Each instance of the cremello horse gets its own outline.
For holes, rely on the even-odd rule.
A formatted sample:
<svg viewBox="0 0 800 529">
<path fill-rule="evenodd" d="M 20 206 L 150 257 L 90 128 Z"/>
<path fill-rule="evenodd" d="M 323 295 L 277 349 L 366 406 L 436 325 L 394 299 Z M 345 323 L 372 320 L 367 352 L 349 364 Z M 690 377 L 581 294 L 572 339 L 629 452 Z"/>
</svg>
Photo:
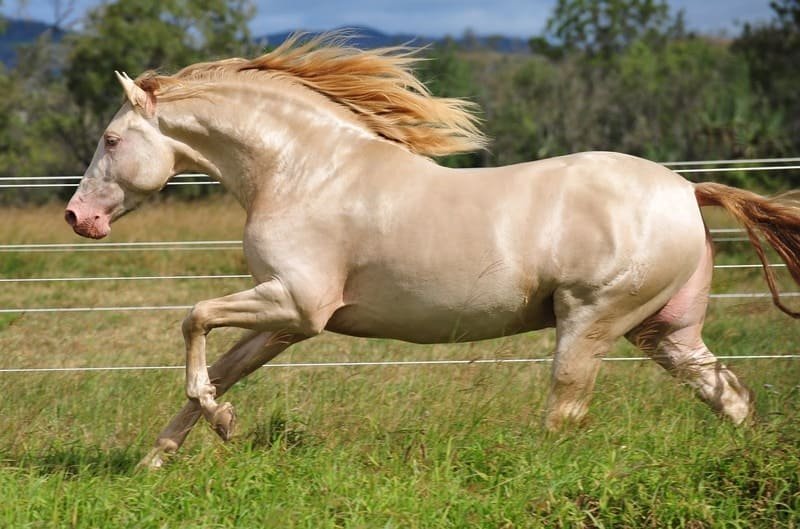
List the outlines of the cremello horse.
<svg viewBox="0 0 800 529">
<path fill-rule="evenodd" d="M 752 411 L 751 393 L 711 354 L 701 337 L 712 271 L 712 248 L 698 206 L 722 205 L 744 224 L 763 261 L 758 235 L 765 237 L 785 260 L 794 279 L 800 283 L 800 210 L 744 191 L 709 183 L 693 184 L 660 165 L 626 155 L 601 152 L 582 153 L 507 167 L 453 170 L 439 166 L 427 157 L 471 150 L 484 146 L 469 102 L 432 97 L 410 71 L 415 58 L 396 50 L 358 51 L 324 38 L 302 44 L 294 39 L 254 60 L 234 59 L 191 65 L 171 77 L 146 73 L 135 81 L 117 73 L 127 99 L 104 133 L 92 161 L 66 211 L 66 219 L 78 234 L 96 239 L 108 235 L 112 223 L 182 172 L 203 172 L 220 181 L 246 209 L 243 249 L 256 287 L 196 304 L 184 320 L 187 404 L 164 429 L 143 464 L 160 467 L 164 454 L 176 451 L 201 414 L 224 440 L 230 437 L 235 419 L 232 406 L 214 399 L 290 345 L 328 330 L 352 336 L 392 338 L 421 343 L 478 340 L 556 326 L 557 342 L 545 422 L 550 429 L 584 418 L 602 356 L 623 335 L 688 384 L 715 410 L 740 424 Z M 250 333 L 207 370 L 205 335 L 223 325 L 250 329 Z M 796 318 L 779 300 L 769 268 L 765 268 L 775 303 Z"/>
</svg>

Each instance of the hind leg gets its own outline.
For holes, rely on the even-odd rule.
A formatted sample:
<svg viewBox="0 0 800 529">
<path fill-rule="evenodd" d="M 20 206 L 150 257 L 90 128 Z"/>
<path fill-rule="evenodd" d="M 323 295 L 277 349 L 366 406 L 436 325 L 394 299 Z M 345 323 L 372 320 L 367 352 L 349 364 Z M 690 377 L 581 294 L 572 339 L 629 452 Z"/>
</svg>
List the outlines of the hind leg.
<svg viewBox="0 0 800 529">
<path fill-rule="evenodd" d="M 613 296 L 600 295 L 577 287 L 559 289 L 554 296 L 554 310 L 556 317 L 556 346 L 551 376 L 551 383 L 545 418 L 545 427 L 550 430 L 557 430 L 567 425 L 580 423 L 587 414 L 597 375 L 603 358 L 623 331 L 619 327 L 625 323 L 611 316 L 616 303 Z"/>
<path fill-rule="evenodd" d="M 656 346 L 640 347 L 672 375 L 694 388 L 699 398 L 708 404 L 714 411 L 727 417 L 736 424 L 741 424 L 753 414 L 753 396 L 749 389 L 740 382 L 734 373 L 718 360 L 705 344 L 700 336 L 700 325 L 668 331 L 663 334 Z M 635 335 L 632 340 L 637 343 Z"/>
<path fill-rule="evenodd" d="M 593 331 L 591 326 L 583 331 L 567 333 L 559 333 L 551 377 L 551 386 L 547 404 L 545 423 L 546 428 L 553 431 L 570 424 L 578 424 L 583 420 L 588 411 L 592 393 L 603 356 L 608 352 L 613 342 L 601 333 L 596 334 L 597 326 Z"/>
<path fill-rule="evenodd" d="M 725 365 L 718 361 L 702 340 L 701 333 L 707 307 L 713 265 L 710 241 L 707 240 L 705 253 L 692 277 L 668 302 L 660 311 L 648 318 L 626 335 L 629 340 L 674 376 L 692 386 L 699 397 L 717 412 L 728 417 L 736 424 L 744 422 L 753 412 L 753 395 Z"/>
</svg>

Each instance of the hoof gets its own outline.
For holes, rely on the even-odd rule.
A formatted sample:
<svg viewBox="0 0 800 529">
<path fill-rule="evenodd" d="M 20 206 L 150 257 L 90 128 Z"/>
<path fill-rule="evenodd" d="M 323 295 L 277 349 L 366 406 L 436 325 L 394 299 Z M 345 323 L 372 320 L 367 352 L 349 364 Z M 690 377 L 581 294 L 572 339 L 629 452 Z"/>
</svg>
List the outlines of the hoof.
<svg viewBox="0 0 800 529">
<path fill-rule="evenodd" d="M 214 413 L 211 423 L 212 428 L 222 440 L 226 442 L 230 440 L 233 435 L 235 427 L 235 414 L 232 404 L 226 402 L 218 406 L 217 410 Z"/>
<path fill-rule="evenodd" d="M 153 470 L 160 469 L 164 464 L 164 455 L 174 454 L 178 448 L 178 444 L 169 439 L 159 439 L 156 444 L 138 464 L 136 468 L 141 469 Z"/>
<path fill-rule="evenodd" d="M 544 426 L 547 431 L 551 433 L 563 433 L 563 432 L 587 427 L 590 423 L 588 414 L 584 413 L 572 415 L 565 415 L 558 413 L 549 413 L 544 422 Z"/>
<path fill-rule="evenodd" d="M 137 464 L 137 469 L 150 470 L 155 470 L 159 469 L 163 466 L 164 462 L 162 455 L 162 451 L 158 448 L 154 448 Z"/>
</svg>

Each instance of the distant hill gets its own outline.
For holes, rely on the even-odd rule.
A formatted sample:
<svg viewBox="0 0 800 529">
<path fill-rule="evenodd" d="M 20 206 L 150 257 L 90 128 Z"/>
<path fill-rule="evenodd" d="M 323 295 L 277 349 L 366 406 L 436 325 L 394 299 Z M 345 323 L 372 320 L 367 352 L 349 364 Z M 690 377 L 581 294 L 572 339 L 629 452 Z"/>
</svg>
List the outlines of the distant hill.
<svg viewBox="0 0 800 529">
<path fill-rule="evenodd" d="M 39 36 L 48 31 L 52 31 L 54 40 L 58 41 L 65 35 L 64 31 L 51 25 L 37 21 L 13 19 L 4 19 L 5 26 L 4 31 L 0 32 L 0 61 L 11 69 L 16 63 L 17 50 L 19 46 L 33 43 Z M 420 46 L 441 43 L 448 39 L 420 36 L 408 33 L 387 34 L 373 28 L 358 26 L 350 26 L 346 28 L 352 35 L 351 44 L 362 49 L 391 46 L 406 44 Z M 449 39 L 466 49 L 482 48 L 504 53 L 527 53 L 529 49 L 526 39 L 501 36 L 481 36 L 469 35 Z M 293 32 L 286 31 L 260 36 L 255 40 L 264 46 L 274 46 L 284 41 Z M 321 31 L 308 31 L 309 36 L 320 35 Z"/>
<path fill-rule="evenodd" d="M 0 32 L 0 61 L 8 67 L 13 67 L 16 63 L 17 50 L 19 46 L 30 44 L 34 42 L 39 36 L 48 31 L 52 31 L 54 40 L 59 40 L 64 36 L 64 31 L 51 25 L 36 21 L 13 19 L 5 19 L 0 23 L 0 27 L 4 26 Z"/>
<path fill-rule="evenodd" d="M 350 43 L 357 48 L 366 49 L 407 44 L 415 46 L 422 46 L 441 43 L 451 40 L 463 48 L 482 48 L 504 53 L 529 53 L 529 46 L 526 39 L 502 36 L 480 36 L 470 34 L 456 38 L 438 38 L 415 35 L 410 33 L 387 34 L 373 28 L 361 26 L 348 26 L 344 28 L 337 28 L 336 31 L 345 30 L 352 35 Z M 263 45 L 275 46 L 283 42 L 293 31 L 285 31 L 261 36 L 255 40 Z M 321 31 L 307 31 L 308 35 L 316 36 L 322 33 Z"/>
</svg>

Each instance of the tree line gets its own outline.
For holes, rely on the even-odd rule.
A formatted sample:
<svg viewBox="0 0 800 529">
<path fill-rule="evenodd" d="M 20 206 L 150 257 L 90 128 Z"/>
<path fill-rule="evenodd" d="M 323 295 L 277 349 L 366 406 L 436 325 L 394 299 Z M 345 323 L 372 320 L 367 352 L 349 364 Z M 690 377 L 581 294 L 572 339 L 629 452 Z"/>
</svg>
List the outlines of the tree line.
<svg viewBox="0 0 800 529">
<path fill-rule="evenodd" d="M 457 167 L 508 164 L 586 150 L 612 150 L 662 161 L 800 156 L 800 71 L 800 0 L 771 1 L 772 20 L 755 25 L 746 24 L 731 38 L 702 36 L 686 31 L 682 13 L 673 11 L 666 0 L 558 0 L 543 32 L 529 39 L 530 54 L 501 54 L 466 41 L 447 40 L 423 51 L 432 60 L 420 62 L 419 75 L 436 95 L 467 97 L 481 104 L 484 128 L 493 140 L 488 151 L 441 159 L 442 163 Z M 169 73 L 193 62 L 232 56 L 253 56 L 265 50 L 255 44 L 247 25 L 256 11 L 249 0 L 128 0 L 106 3 L 89 12 L 80 29 L 57 41 L 44 34 L 37 42 L 20 50 L 16 68 L 0 71 L 0 176 L 25 176 L 83 174 L 104 127 L 122 101 L 113 70 L 126 71 L 134 75 L 151 68 Z M 735 172 L 714 179 L 762 191 L 800 187 L 800 171 Z M 34 192 L 3 193 L 2 201 L 48 200 L 60 192 L 49 190 Z M 180 193 L 189 197 L 211 192 L 210 186 L 182 186 Z"/>
</svg>

